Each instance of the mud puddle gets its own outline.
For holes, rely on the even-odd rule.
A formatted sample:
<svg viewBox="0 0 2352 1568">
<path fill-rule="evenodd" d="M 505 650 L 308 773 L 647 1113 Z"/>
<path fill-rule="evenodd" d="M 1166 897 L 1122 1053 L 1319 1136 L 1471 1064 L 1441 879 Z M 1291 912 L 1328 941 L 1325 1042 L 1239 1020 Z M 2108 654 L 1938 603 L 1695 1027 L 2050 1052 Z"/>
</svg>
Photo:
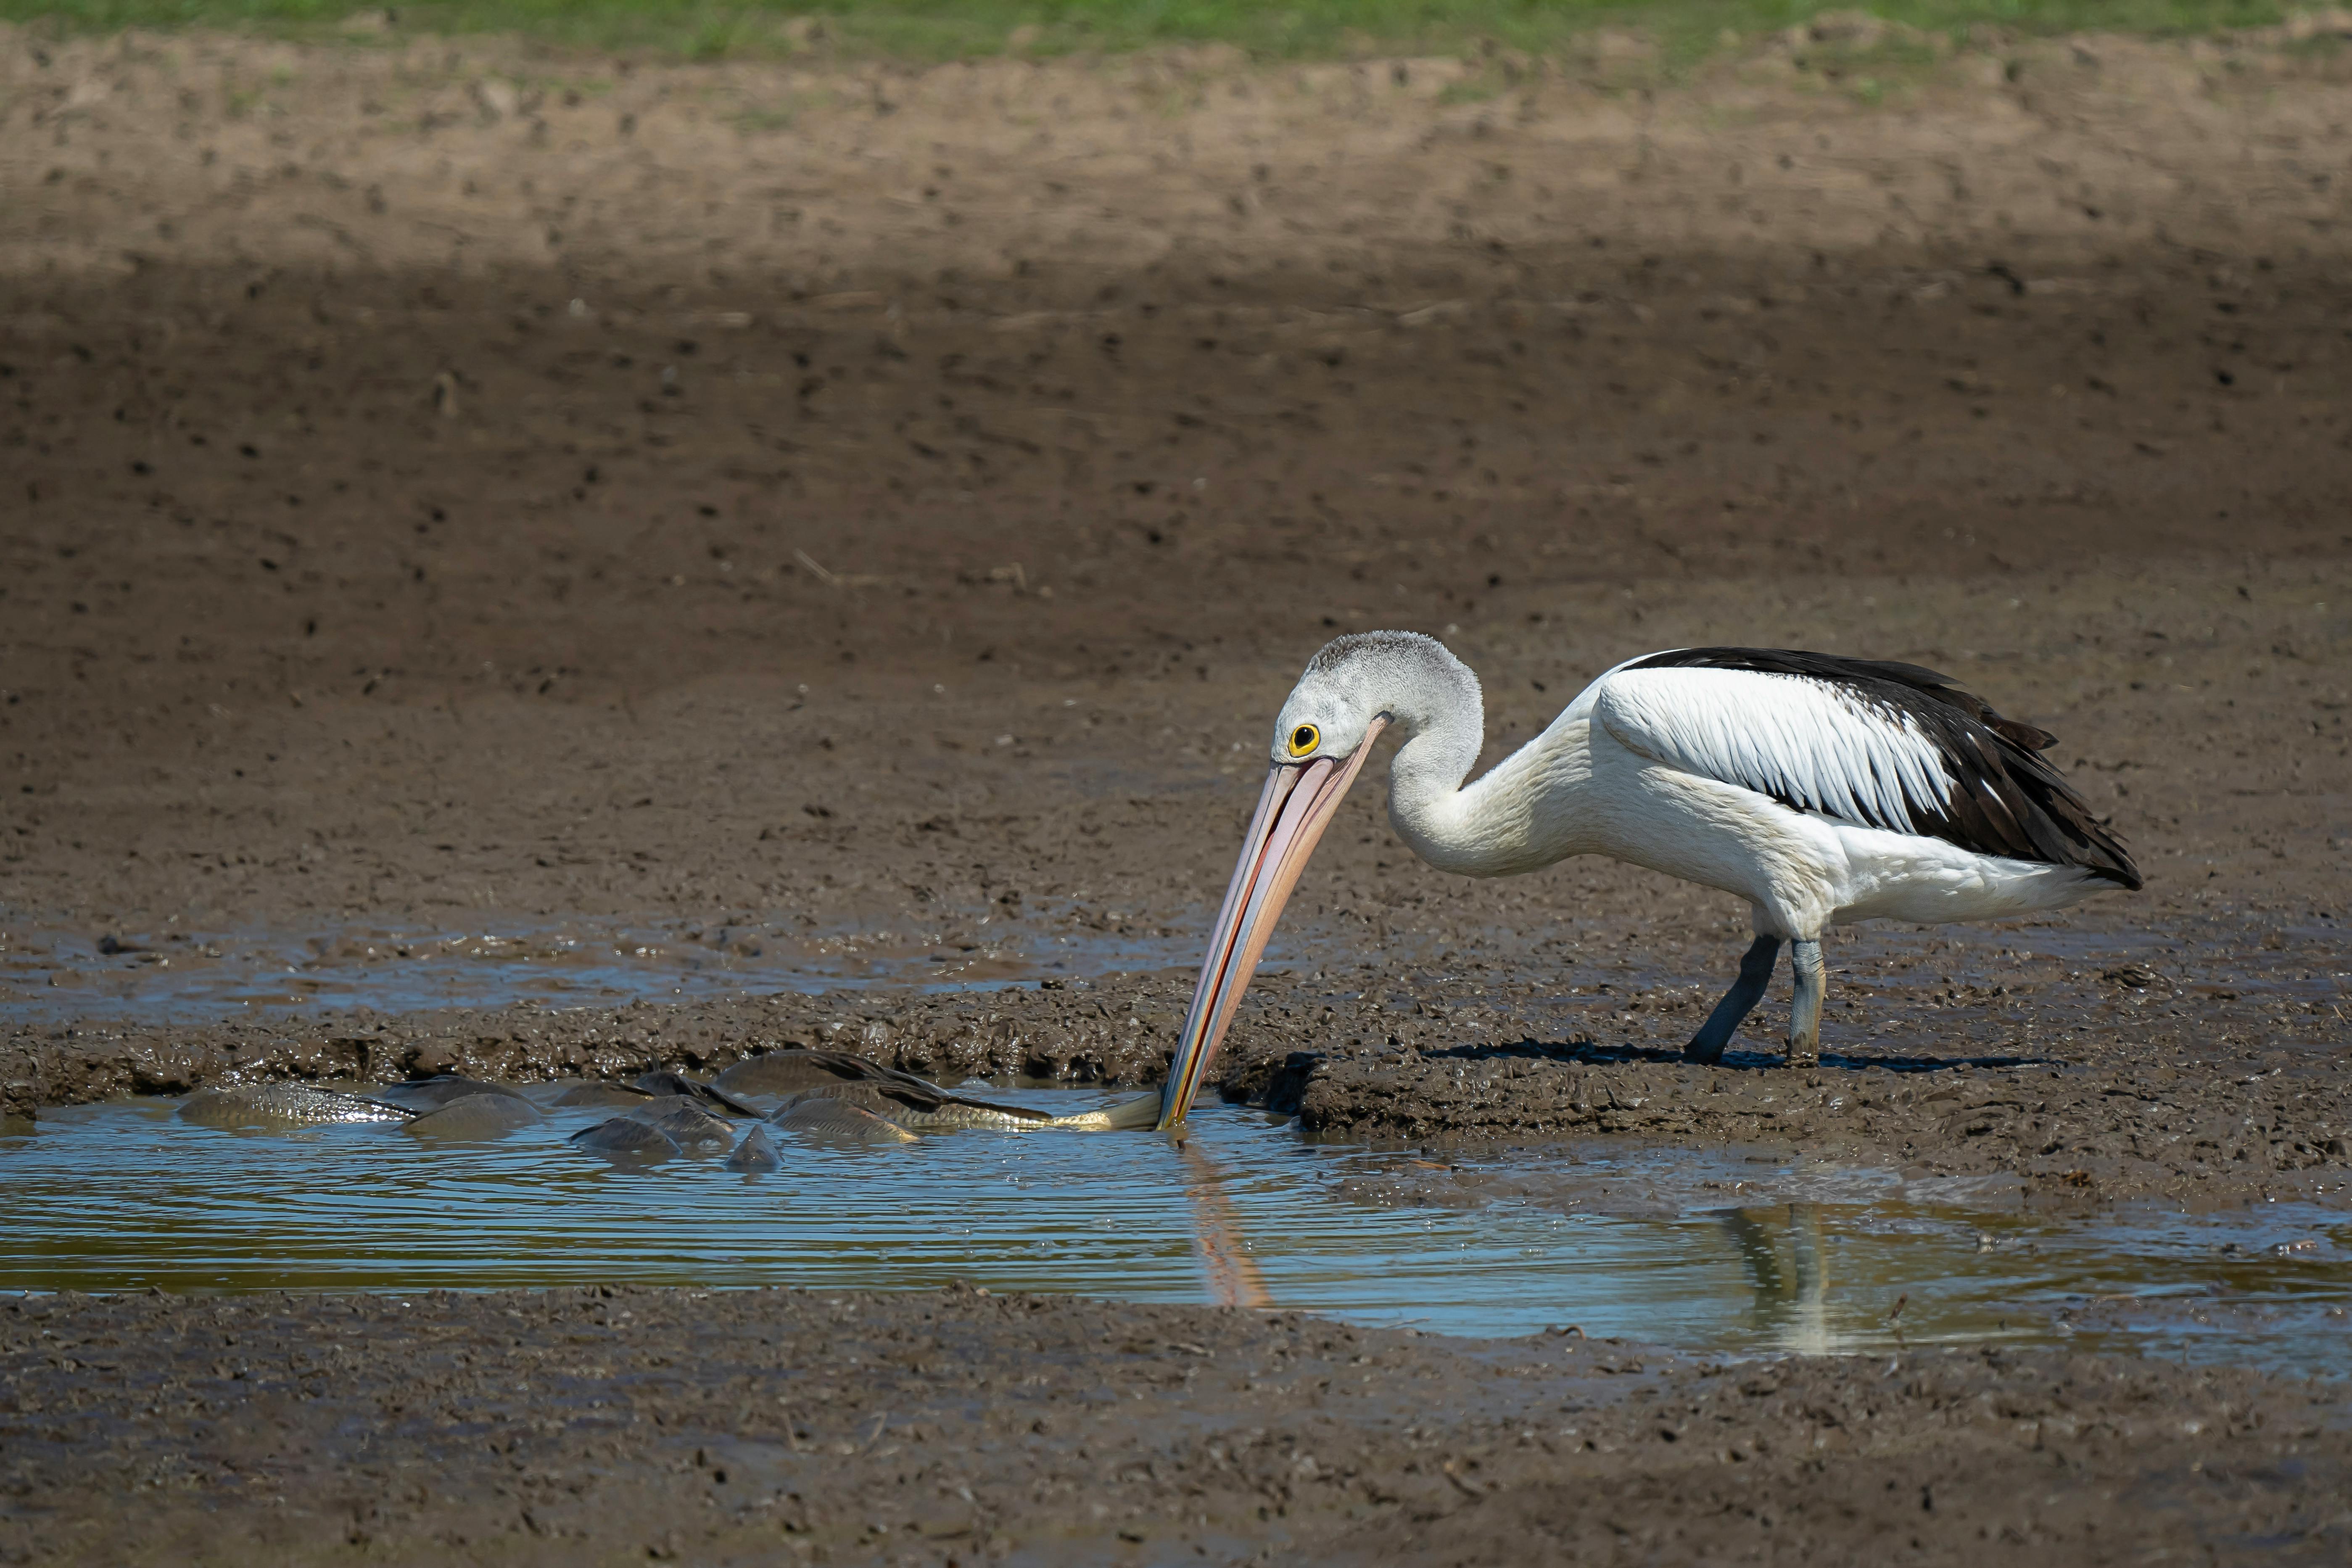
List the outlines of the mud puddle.
<svg viewBox="0 0 2352 1568">
<path fill-rule="evenodd" d="M 1861 1352 L 1945 1342 L 2063 1344 L 2339 1375 L 2352 1372 L 2352 1219 L 2288 1203 L 2194 1215 L 2147 1208 L 2074 1216 L 2029 1214 L 2001 1182 L 1906 1182 L 1887 1170 L 1596 1143 L 1453 1161 L 1304 1137 L 1263 1112 L 1204 1107 L 1181 1142 L 1150 1134 L 961 1131 L 889 1148 L 827 1148 L 779 1133 L 782 1169 L 751 1175 L 682 1155 L 638 1169 L 608 1163 L 564 1142 L 609 1110 L 556 1106 L 567 1084 L 532 1087 L 547 1120 L 494 1142 L 435 1147 L 392 1125 L 332 1126 L 268 1135 L 188 1125 L 160 1098 L 70 1108 L 0 1137 L 0 1185 L 8 1194 L 0 1286 L 26 1290 L 222 1292 L 549 1287 L 588 1282 L 896 1289 L 967 1281 L 988 1289 L 1305 1310 L 1353 1323 L 1485 1337 L 1562 1329 L 1732 1353 Z M 1059 1114 L 1105 1104 L 1099 1094 L 1032 1089 L 997 1093 Z"/>
<path fill-rule="evenodd" d="M 504 918 L 446 926 L 366 924 L 312 931 L 260 929 L 86 933 L 19 923 L 0 935 L 0 986 L 7 987 L 9 1016 L 34 1024 L 101 1016 L 146 1025 L 209 1023 L 263 1010 L 362 1007 L 388 1013 L 532 1002 L 583 1005 L 717 998 L 768 990 L 815 994 L 877 988 L 934 994 L 1029 984 L 1058 976 L 1163 968 L 1183 963 L 1196 936 L 1160 935 L 1157 928 L 1105 931 L 1071 910 L 1007 926 L 981 910 L 905 930 L 809 931 L 798 921 L 531 921 Z"/>
<path fill-rule="evenodd" d="M 124 1025 L 205 1025 L 267 1012 L 359 1010 L 392 1014 L 530 1004 L 570 1007 L 723 1000 L 764 993 L 941 994 L 1171 970 L 1190 980 L 1210 911 L 1190 908 L 1162 918 L 1106 910 L 1068 900 L 1037 900 L 1012 919 L 984 909 L 943 911 L 929 922 L 814 929 L 794 920 L 547 920 L 492 917 L 443 925 L 376 922 L 310 929 L 134 930 L 93 932 L 20 919 L 0 929 L 0 991 L 8 1021 L 37 1025 L 101 1018 Z M 1304 921 L 1271 944 L 1261 973 L 1278 975 L 1294 969 L 1293 952 L 1329 947 L 1328 929 Z M 1388 957 L 1431 961 L 1444 944 L 1409 938 L 1389 943 Z"/>
</svg>

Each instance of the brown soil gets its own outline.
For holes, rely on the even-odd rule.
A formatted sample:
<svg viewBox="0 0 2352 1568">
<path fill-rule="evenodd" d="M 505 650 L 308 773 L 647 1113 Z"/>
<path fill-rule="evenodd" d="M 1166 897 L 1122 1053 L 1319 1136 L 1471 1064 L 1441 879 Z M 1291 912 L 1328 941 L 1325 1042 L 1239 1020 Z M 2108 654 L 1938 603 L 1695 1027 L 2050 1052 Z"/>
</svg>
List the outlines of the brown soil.
<svg viewBox="0 0 2352 1568">
<path fill-rule="evenodd" d="M 2347 1459 L 2344 1389 L 2133 1361 L 1968 1352 L 1727 1365 L 1638 1345 L 1557 1335 L 1496 1347 L 1277 1316 L 950 1292 L 877 1296 L 593 1289 L 522 1295 L 216 1300 L 47 1298 L 0 1306 L 2 1550 L 13 1560 L 125 1563 L 780 1562 L 1274 1563 L 1858 1562 L 2097 1563 L 2192 1552 L 2205 1562 L 2341 1562 Z"/>
<path fill-rule="evenodd" d="M 2136 847 L 2150 886 L 2025 929 L 1842 935 L 1818 1072 L 1668 1060 L 1731 972 L 1746 923 L 1733 901 L 1606 864 L 1475 884 L 1422 868 L 1388 834 L 1374 779 L 1328 839 L 1233 1044 L 1226 1086 L 1350 1135 L 1778 1140 L 1924 1172 L 2011 1172 L 2055 1201 L 2341 1194 L 2352 1115 L 2341 1072 L 2352 447 L 2347 67 L 2326 51 L 2088 40 L 1952 58 L 1868 108 L 1785 49 L 1654 91 L 1584 69 L 1422 61 L 1256 70 L 1212 54 L 1101 64 L 667 68 L 424 42 L 334 51 L 195 37 L 59 44 L 0 31 L 1 745 L 14 778 L 0 831 L 7 974 L 37 985 L 56 933 L 110 934 L 163 954 L 184 931 L 330 931 L 361 920 L 664 920 L 713 948 L 754 923 L 963 952 L 1014 930 L 1186 946 L 1223 886 L 1273 710 L 1307 655 L 1335 630 L 1400 625 L 1442 633 L 1485 677 L 1497 754 L 1622 657 L 1696 641 L 1824 647 L 1936 665 L 2062 738 L 2057 757 Z M 5 1550 L 113 1561 L 266 1535 L 298 1558 L 362 1530 L 389 1556 L 580 1554 L 551 1529 L 709 1559 L 770 1552 L 791 1518 L 838 1556 L 885 1555 L 908 1520 L 971 1531 L 924 1550 L 1099 1559 L 1118 1526 L 1237 1556 L 1284 1541 L 1361 1557 L 1835 1555 L 2105 1560 L 2191 1538 L 2220 1555 L 2309 1534 L 2341 1476 L 2305 1452 L 2283 1385 L 2134 1364 L 1956 1359 L 1649 1379 L 1656 1407 L 1563 1372 L 1551 1347 L 1469 1348 L 1194 1313 L 959 1300 L 861 1303 L 859 1321 L 958 1342 L 903 1394 L 843 1377 L 809 1441 L 732 1375 L 806 1333 L 839 1355 L 823 1301 L 640 1295 L 637 1331 L 546 1396 L 479 1367 L 564 1350 L 589 1302 L 26 1303 L 10 1323 Z M 961 1000 L 901 990 L 612 1009 L 280 1015 L 184 1029 L 16 1007 L 0 1059 L 6 1110 L 257 1073 L 621 1070 L 823 1038 L 928 1070 L 1156 1079 L 1190 981 L 1180 967 Z M 1434 1371 L 1389 1414 L 1262 1390 L 1201 1393 L 1298 1337 Z M 723 1434 L 801 1502 L 706 1510 Z M 199 1331 L 249 1341 L 277 1393 L 240 1403 Z M 1197 1366 L 1198 1430 L 1116 1403 Z M 1062 1435 L 1004 1437 L 1014 1356 Z M 1656 1411 L 1692 1407 L 1725 1431 L 1667 1454 Z M 604 1367 L 636 1421 L 583 1407 Z"/>
</svg>

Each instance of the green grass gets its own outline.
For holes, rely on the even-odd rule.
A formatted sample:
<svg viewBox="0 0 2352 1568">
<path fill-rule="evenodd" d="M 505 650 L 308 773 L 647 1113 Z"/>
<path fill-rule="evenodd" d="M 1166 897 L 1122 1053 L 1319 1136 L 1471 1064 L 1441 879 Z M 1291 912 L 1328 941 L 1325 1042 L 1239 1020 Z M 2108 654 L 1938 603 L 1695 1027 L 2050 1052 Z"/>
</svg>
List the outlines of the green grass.
<svg viewBox="0 0 2352 1568">
<path fill-rule="evenodd" d="M 1745 38 L 1806 21 L 1835 0 L 797 0 L 772 4 L 752 0 L 391 0 L 398 35 L 509 32 L 574 47 L 648 51 L 694 58 L 782 56 L 811 49 L 930 61 L 1016 52 L 1035 55 L 1122 51 L 1171 44 L 1224 42 L 1267 58 L 1338 58 L 1380 53 L 1445 53 L 1486 44 L 1542 55 L 1573 48 L 1577 36 L 1601 27 L 1639 28 L 1670 57 L 1691 58 L 1722 47 L 1726 33 Z M 2084 30 L 2180 35 L 2271 25 L 2295 8 L 2272 0 L 1880 0 L 1859 7 L 1889 21 L 1958 36 L 1977 23 L 2034 35 Z M 353 12 L 380 9 L 343 0 L 0 0 L 0 19 L 80 32 L 206 26 L 294 37 L 332 36 Z"/>
</svg>

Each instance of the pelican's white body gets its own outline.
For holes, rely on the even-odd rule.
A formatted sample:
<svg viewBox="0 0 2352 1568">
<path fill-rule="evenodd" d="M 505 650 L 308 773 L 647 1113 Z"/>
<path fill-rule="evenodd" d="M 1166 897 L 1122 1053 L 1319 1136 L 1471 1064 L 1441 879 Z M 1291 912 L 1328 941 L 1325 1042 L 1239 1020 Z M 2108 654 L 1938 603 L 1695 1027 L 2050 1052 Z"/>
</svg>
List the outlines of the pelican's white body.
<svg viewBox="0 0 2352 1568">
<path fill-rule="evenodd" d="M 1946 784 L 1931 750 L 1901 716 L 1872 710 L 1805 677 L 1711 668 L 1613 669 L 1595 681 L 1542 733 L 1474 783 L 1464 784 L 1482 742 L 1483 707 L 1475 677 L 1448 655 L 1438 664 L 1407 648 L 1395 658 L 1360 655 L 1326 671 L 1323 692 L 1312 669 L 1284 710 L 1276 744 L 1304 721 L 1322 724 L 1329 750 L 1352 749 L 1349 715 L 1377 690 L 1379 707 L 1403 733 L 1391 772 L 1391 815 L 1400 836 L 1434 868 L 1477 877 L 1525 873 L 1575 855 L 1600 854 L 1740 896 L 1752 903 L 1759 934 L 1816 941 L 1828 927 L 1877 917 L 1929 924 L 2002 917 L 2064 907 L 2114 884 L 2081 868 L 1980 854 L 1937 837 L 1871 825 L 1870 819 L 1902 821 L 1901 796 L 1934 802 Z M 1797 811 L 1742 779 L 1809 804 Z"/>
<path fill-rule="evenodd" d="M 1817 1063 L 1824 976 L 1820 937 L 1831 925 L 1876 917 L 1937 922 L 2012 915 L 2069 905 L 2106 884 L 2140 885 L 2127 854 L 2030 751 L 2050 737 L 1999 715 L 1931 670 L 1787 650 L 1696 648 L 1648 656 L 1611 670 L 1574 700 L 1544 732 L 1473 784 L 1465 784 L 1483 745 L 1483 700 L 1476 677 L 1439 642 L 1416 633 L 1374 632 L 1339 637 L 1316 654 L 1283 707 L 1270 749 L 1270 771 L 1213 931 L 1160 1099 L 1159 1129 L 1181 1123 L 1234 1015 L 1291 888 L 1383 730 L 1397 731 L 1390 812 L 1399 834 L 1433 867 L 1474 877 L 1526 873 L 1579 854 L 1601 854 L 1748 899 L 1758 931 L 1731 987 L 1685 1047 L 1685 1060 L 1714 1065 L 1769 985 L 1780 947 L 1788 944 L 1793 982 L 1786 1059 L 1791 1067 Z M 2049 862 L 2009 858 L 2010 849 L 2045 854 Z"/>
</svg>

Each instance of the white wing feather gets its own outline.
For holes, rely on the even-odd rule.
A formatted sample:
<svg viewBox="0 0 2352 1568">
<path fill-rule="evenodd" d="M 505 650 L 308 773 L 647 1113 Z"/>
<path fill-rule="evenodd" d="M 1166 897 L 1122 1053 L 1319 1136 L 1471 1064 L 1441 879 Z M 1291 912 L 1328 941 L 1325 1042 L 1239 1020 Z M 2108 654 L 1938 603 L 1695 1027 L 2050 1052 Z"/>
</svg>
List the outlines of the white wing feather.
<svg viewBox="0 0 2352 1568">
<path fill-rule="evenodd" d="M 1832 682 L 1797 675 L 1699 668 L 1664 668 L 1613 671 L 1603 679 L 1593 708 L 1593 719 L 1620 743 L 1652 761 L 1849 821 L 1904 832 L 1918 832 L 1913 809 L 1943 810 L 1951 787 L 1939 751 L 1908 716 Z"/>
</svg>

